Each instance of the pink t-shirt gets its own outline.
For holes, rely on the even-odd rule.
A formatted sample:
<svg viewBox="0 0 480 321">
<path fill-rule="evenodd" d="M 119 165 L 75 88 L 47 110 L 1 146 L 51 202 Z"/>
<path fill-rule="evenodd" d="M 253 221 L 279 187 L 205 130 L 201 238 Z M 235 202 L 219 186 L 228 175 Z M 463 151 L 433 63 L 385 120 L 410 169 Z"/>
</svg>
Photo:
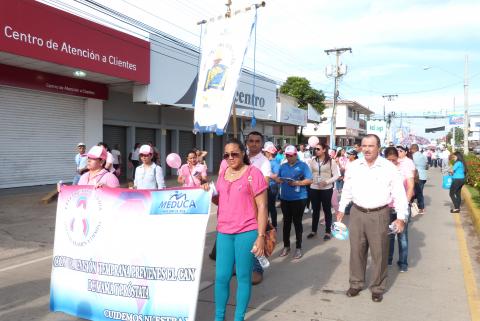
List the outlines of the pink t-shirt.
<svg viewBox="0 0 480 321">
<path fill-rule="evenodd" d="M 185 187 L 197 187 L 201 185 L 201 182 L 197 175 L 195 174 L 200 173 L 200 176 L 203 177 L 207 176 L 207 168 L 205 165 L 197 163 L 191 170 L 188 164 L 186 164 L 182 165 L 179 170 L 178 175 L 184 177 L 185 181 L 183 185 Z"/>
<path fill-rule="evenodd" d="M 264 177 L 261 171 L 253 166 L 250 166 L 240 178 L 232 182 L 225 180 L 224 176 L 225 170 L 221 171 L 217 181 L 216 186 L 219 196 L 217 224 L 217 231 L 226 234 L 235 234 L 254 230 L 258 228 L 256 209 L 254 205 L 254 195 L 257 196 L 261 193 L 266 190 L 268 186 Z M 251 176 L 251 182 L 248 181 Z"/>
<path fill-rule="evenodd" d="M 405 191 L 407 191 L 408 187 L 408 179 L 413 178 L 414 176 L 415 166 L 413 162 L 410 158 L 406 157 L 405 157 L 401 159 L 399 157 L 397 167 L 399 170 L 403 178 L 403 180 Z M 394 202 L 392 201 L 389 205 L 389 207 L 394 207 Z"/>
<path fill-rule="evenodd" d="M 120 186 L 118 179 L 114 174 L 104 169 L 101 170 L 101 171 L 94 176 L 90 177 L 90 172 L 87 172 L 82 175 L 79 180 L 78 185 L 95 185 L 98 183 L 102 183 L 102 184 L 112 188 L 116 188 Z"/>
</svg>

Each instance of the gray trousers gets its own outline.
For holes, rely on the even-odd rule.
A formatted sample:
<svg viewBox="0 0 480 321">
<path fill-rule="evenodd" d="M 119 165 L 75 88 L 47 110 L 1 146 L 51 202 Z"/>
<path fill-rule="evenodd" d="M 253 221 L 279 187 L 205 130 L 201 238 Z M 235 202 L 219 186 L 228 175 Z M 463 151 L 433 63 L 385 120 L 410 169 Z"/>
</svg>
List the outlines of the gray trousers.
<svg viewBox="0 0 480 321">
<path fill-rule="evenodd" d="M 372 273 L 371 284 L 370 288 L 373 293 L 384 293 L 386 289 L 388 250 L 388 235 L 390 220 L 390 208 L 387 207 L 379 211 L 367 213 L 363 213 L 354 206 L 351 208 L 349 225 L 350 229 L 349 234 L 351 251 L 350 254 L 350 287 L 356 289 L 362 289 L 365 285 L 365 278 L 368 253 L 369 247 L 372 260 L 372 265 L 371 269 Z"/>
</svg>

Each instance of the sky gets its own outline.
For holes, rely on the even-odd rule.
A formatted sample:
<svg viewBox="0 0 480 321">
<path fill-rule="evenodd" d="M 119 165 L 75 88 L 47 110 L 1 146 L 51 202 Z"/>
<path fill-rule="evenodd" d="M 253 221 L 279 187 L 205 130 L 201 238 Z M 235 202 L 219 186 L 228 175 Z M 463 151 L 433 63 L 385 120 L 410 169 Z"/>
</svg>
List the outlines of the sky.
<svg viewBox="0 0 480 321">
<path fill-rule="evenodd" d="M 322 90 L 329 99 L 333 96 L 333 79 L 326 77 L 324 68 L 335 63 L 335 56 L 326 54 L 323 50 L 335 48 L 350 47 L 353 51 L 342 54 L 341 63 L 347 66 L 347 73 L 340 81 L 339 93 L 341 99 L 355 100 L 378 114 L 383 114 L 384 105 L 387 113 L 393 111 L 397 114 L 420 115 L 427 113 L 447 113 L 464 111 L 464 89 L 465 59 L 468 54 L 468 101 L 472 114 L 480 114 L 480 18 L 480 0 L 457 0 L 453 1 L 435 0 L 307 0 L 300 1 L 282 0 L 267 0 L 265 7 L 258 10 L 256 49 L 256 70 L 281 83 L 289 76 L 306 77 L 314 88 Z M 198 46 L 200 29 L 196 22 L 225 13 L 227 0 L 96 0 L 101 3 L 194 45 Z M 425 134 L 424 127 L 437 127 L 446 124 L 446 120 L 398 119 L 394 122 L 409 126 L 417 134 L 431 139 L 445 133 Z M 244 66 L 252 70 L 254 41 L 252 37 Z M 257 2 L 241 0 L 232 0 L 232 10 L 245 7 Z M 47 2 L 65 3 L 88 11 L 79 1 L 55 0 L 43 0 Z M 390 94 L 399 95 L 392 102 L 381 97 Z"/>
</svg>

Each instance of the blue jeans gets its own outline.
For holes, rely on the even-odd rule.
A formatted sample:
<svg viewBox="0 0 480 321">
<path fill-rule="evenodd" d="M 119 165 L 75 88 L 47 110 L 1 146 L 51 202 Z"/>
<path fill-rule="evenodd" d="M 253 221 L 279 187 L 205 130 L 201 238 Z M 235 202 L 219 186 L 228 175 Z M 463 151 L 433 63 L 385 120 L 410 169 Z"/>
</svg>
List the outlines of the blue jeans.
<svg viewBox="0 0 480 321">
<path fill-rule="evenodd" d="M 230 282 L 232 277 L 234 264 L 236 269 L 237 289 L 236 298 L 235 321 L 243 321 L 248 305 L 250 299 L 252 286 L 251 281 L 254 256 L 251 251 L 258 234 L 257 230 L 234 234 L 229 234 L 217 233 L 217 248 L 215 286 L 215 321 L 224 321 L 226 308 L 230 293 Z"/>
<path fill-rule="evenodd" d="M 419 180 L 419 181 L 415 183 L 414 187 L 415 197 L 417 199 L 418 207 L 419 209 L 423 209 L 425 208 L 423 191 L 424 187 L 425 183 L 426 185 L 426 180 Z"/>
<path fill-rule="evenodd" d="M 388 264 L 391 265 L 393 261 L 393 257 L 395 244 L 395 236 L 397 236 L 398 243 L 399 259 L 396 264 L 403 269 L 408 269 L 408 219 L 403 232 L 398 234 L 389 234 L 389 249 Z M 391 208 L 390 219 L 391 222 L 396 221 L 397 217 L 395 210 Z M 410 213 L 410 207 L 409 210 Z"/>
</svg>

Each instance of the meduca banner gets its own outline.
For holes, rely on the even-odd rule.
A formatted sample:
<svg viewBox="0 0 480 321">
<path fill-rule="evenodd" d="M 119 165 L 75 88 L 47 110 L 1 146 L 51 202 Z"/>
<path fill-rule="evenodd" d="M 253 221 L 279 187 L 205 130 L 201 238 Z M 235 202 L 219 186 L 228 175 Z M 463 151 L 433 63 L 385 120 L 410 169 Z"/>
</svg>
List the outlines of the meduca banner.
<svg viewBox="0 0 480 321">
<path fill-rule="evenodd" d="M 234 15 L 230 18 L 223 18 L 210 21 L 204 25 L 202 36 L 201 57 L 195 102 L 194 119 L 194 132 L 213 132 L 218 135 L 222 135 L 228 123 L 232 104 L 245 54 L 248 47 L 251 32 L 254 26 L 255 11 L 254 9 Z"/>
<path fill-rule="evenodd" d="M 59 196 L 57 211 L 51 282 L 50 307 L 52 311 L 61 311 L 79 317 L 92 320 L 171 321 L 194 321 L 198 295 L 205 237 L 211 202 L 211 194 L 199 189 L 137 190 L 101 188 L 97 189 L 87 186 L 63 186 Z"/>
</svg>

